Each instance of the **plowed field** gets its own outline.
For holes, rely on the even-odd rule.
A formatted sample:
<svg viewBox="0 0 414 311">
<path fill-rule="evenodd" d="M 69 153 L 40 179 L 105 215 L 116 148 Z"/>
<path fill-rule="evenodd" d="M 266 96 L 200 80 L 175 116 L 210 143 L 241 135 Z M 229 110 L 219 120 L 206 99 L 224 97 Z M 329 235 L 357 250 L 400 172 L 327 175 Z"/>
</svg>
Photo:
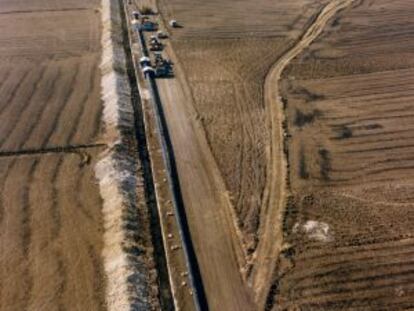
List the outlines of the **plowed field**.
<svg viewBox="0 0 414 311">
<path fill-rule="evenodd" d="M 413 85 L 413 23 L 414 5 L 406 1 L 358 1 L 357 6 L 340 14 L 326 29 L 323 35 L 293 62 L 285 72 L 283 87 L 289 121 L 288 128 L 291 135 L 289 147 L 291 188 L 293 197 L 288 208 L 287 227 L 288 241 L 292 246 L 283 258 L 287 262 L 279 288 L 278 302 L 282 309 L 297 308 L 304 310 L 408 310 L 414 307 L 413 291 L 412 228 L 414 200 L 413 167 Z"/>
<path fill-rule="evenodd" d="M 259 308 L 290 310 L 398 310 L 413 307 L 410 245 L 412 241 L 413 173 L 412 111 L 413 23 L 414 6 L 406 1 L 293 1 L 288 3 L 237 1 L 160 1 L 160 10 L 166 20 L 174 18 L 184 27 L 172 30 L 172 45 L 186 77 L 181 79 L 189 86 L 195 117 L 202 125 L 209 146 L 225 184 L 235 226 L 242 233 L 236 243 L 243 245 L 247 261 L 245 277 L 246 287 L 250 285 Z M 270 80 L 266 86 L 270 100 L 283 114 L 269 116 L 273 110 L 265 105 L 264 79 L 272 66 L 284 76 L 281 81 Z M 276 188 L 284 182 L 277 157 L 282 157 L 286 156 L 287 177 L 285 191 Z M 278 220 L 272 213 L 282 197 L 286 197 L 286 213 Z M 270 248 L 280 242 L 280 256 Z M 331 2 L 325 18 L 321 7 Z M 272 118 L 283 130 L 273 130 Z M 271 278 L 270 273 L 272 265 L 277 268 Z"/>
<path fill-rule="evenodd" d="M 5 1 L 0 2 L 0 114 L 0 310 L 105 310 L 105 282 L 101 260 L 103 227 L 99 191 L 95 181 L 93 169 L 97 156 L 103 149 L 98 140 L 101 130 L 100 75 L 98 66 L 100 58 L 100 18 L 98 1 L 34 1 Z"/>
</svg>

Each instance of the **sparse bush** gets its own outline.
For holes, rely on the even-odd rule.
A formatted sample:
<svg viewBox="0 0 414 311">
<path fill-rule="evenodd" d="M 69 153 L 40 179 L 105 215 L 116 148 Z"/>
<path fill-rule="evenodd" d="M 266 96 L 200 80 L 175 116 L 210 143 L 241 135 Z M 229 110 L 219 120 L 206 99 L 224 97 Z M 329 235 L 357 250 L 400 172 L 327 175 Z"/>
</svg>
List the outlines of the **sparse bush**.
<svg viewBox="0 0 414 311">
<path fill-rule="evenodd" d="M 304 113 L 301 111 L 297 109 L 295 114 L 295 118 L 294 122 L 296 126 L 301 127 L 309 123 L 311 123 L 314 121 L 316 117 L 320 116 L 321 114 L 319 110 L 315 110 L 312 112 L 308 113 Z"/>
<path fill-rule="evenodd" d="M 303 149 L 302 148 L 300 152 L 299 169 L 299 174 L 302 179 L 308 179 L 309 177 L 309 173 L 307 169 L 305 153 Z"/>
<path fill-rule="evenodd" d="M 337 138 L 340 139 L 344 139 L 351 138 L 353 134 L 352 129 L 346 126 L 342 126 L 338 131 L 338 135 L 339 134 Z"/>
<path fill-rule="evenodd" d="M 331 169 L 331 164 L 330 155 L 328 150 L 324 148 L 323 148 L 319 150 L 320 162 L 320 172 L 322 179 L 327 180 L 329 180 L 329 173 Z"/>
</svg>

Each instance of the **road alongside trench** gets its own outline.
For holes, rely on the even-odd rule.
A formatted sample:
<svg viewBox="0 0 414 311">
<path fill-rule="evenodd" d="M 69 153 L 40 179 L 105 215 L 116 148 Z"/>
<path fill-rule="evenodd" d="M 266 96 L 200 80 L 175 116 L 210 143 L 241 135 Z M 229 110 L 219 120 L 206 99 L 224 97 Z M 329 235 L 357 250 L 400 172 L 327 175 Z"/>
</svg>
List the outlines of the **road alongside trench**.
<svg viewBox="0 0 414 311">
<path fill-rule="evenodd" d="M 249 289 L 245 285 L 239 266 L 238 258 L 240 250 L 235 241 L 234 225 L 231 221 L 228 212 L 228 203 L 225 193 L 217 180 L 216 171 L 211 153 L 204 136 L 195 117 L 187 107 L 191 104 L 191 97 L 186 93 L 182 73 L 169 45 L 167 45 L 167 52 L 175 64 L 176 79 L 158 79 L 157 83 L 172 142 L 189 226 L 210 310 L 256 310 Z"/>
<path fill-rule="evenodd" d="M 322 32 L 329 21 L 340 11 L 350 6 L 356 0 L 339 0 L 328 3 L 321 11 L 315 20 L 294 45 L 293 47 L 280 57 L 270 70 L 266 78 L 264 92 L 265 100 L 265 104 L 268 111 L 269 123 L 271 127 L 271 144 L 268 156 L 268 179 L 266 185 L 264 197 L 263 215 L 265 224 L 260 234 L 259 243 L 254 256 L 255 258 L 254 268 L 252 272 L 252 286 L 256 293 L 256 300 L 259 306 L 264 308 L 265 300 L 271 284 L 274 269 L 279 255 L 283 246 L 283 217 L 285 209 L 287 193 L 287 180 L 288 176 L 287 163 L 283 148 L 284 140 L 284 134 L 283 123 L 285 118 L 282 99 L 280 94 L 279 83 L 284 70 L 290 62 L 313 42 Z"/>
</svg>

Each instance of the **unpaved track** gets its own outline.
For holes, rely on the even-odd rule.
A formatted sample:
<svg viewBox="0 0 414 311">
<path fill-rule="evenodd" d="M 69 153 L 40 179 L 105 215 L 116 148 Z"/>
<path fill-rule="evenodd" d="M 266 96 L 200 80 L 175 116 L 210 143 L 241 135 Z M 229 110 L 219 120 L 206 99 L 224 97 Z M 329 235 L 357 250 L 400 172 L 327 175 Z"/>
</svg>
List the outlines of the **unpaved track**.
<svg viewBox="0 0 414 311">
<path fill-rule="evenodd" d="M 331 2 L 324 7 L 318 16 L 295 45 L 284 54 L 272 67 L 266 78 L 265 85 L 265 100 L 266 106 L 269 111 L 268 115 L 270 119 L 269 123 L 271 127 L 271 144 L 268 155 L 269 163 L 268 171 L 269 173 L 264 195 L 264 204 L 263 209 L 267 211 L 263 212 L 265 225 L 260 235 L 258 247 L 255 253 L 255 259 L 254 268 L 252 274 L 252 286 L 256 292 L 256 300 L 260 307 L 264 305 L 269 286 L 271 285 L 272 271 L 274 270 L 278 256 L 283 246 L 283 217 L 287 191 L 287 162 L 283 151 L 284 133 L 282 124 L 284 119 L 283 103 L 280 96 L 278 84 L 284 69 L 292 60 L 312 43 L 321 33 L 326 25 L 337 12 L 350 6 L 355 0 L 340 0 Z"/>
</svg>

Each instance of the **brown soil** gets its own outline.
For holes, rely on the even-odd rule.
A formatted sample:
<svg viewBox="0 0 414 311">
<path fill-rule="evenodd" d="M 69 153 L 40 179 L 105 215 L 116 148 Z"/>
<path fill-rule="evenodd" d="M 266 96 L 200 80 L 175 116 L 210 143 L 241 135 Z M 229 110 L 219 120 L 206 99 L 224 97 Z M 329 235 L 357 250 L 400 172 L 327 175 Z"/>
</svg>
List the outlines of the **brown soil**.
<svg viewBox="0 0 414 311">
<path fill-rule="evenodd" d="M 90 166 L 82 166 L 82 155 L 61 153 L 38 156 L 23 156 L 0 159 L 2 192 L 0 210 L 1 219 L 0 242 L 1 247 L 0 264 L 0 310 L 104 310 L 104 278 L 101 260 L 102 238 L 102 221 L 99 207 L 101 203 L 97 187 L 94 182 L 94 173 Z M 95 158 L 99 149 L 89 152 Z"/>
<path fill-rule="evenodd" d="M 99 1 L 67 1 L 31 1 L 27 4 L 20 1 L 1 1 L 0 8 L 0 122 L 0 165 L 1 175 L 0 192 L 0 310 L 104 310 L 105 283 L 101 259 L 103 226 L 101 212 L 101 201 L 94 177 L 93 167 L 98 154 L 102 150 L 97 139 L 101 131 L 100 76 L 98 66 L 100 55 L 100 24 Z"/>
<path fill-rule="evenodd" d="M 294 1 L 287 4 L 270 3 L 266 1 L 255 5 L 255 10 L 248 10 L 252 3 L 245 1 L 234 6 L 222 2 L 204 6 L 198 5 L 193 8 L 191 4 L 185 4 L 196 11 L 190 15 L 185 13 L 180 9 L 183 4 L 175 4 L 173 0 L 167 4 L 161 1 L 161 9 L 165 18 L 174 17 L 186 27 L 174 31 L 172 43 L 186 75 L 187 82 L 190 87 L 196 113 L 203 126 L 210 147 L 221 174 L 224 179 L 231 203 L 237 228 L 244 234 L 239 243 L 243 243 L 249 259 L 256 248 L 258 240 L 257 235 L 259 228 L 263 202 L 263 193 L 266 181 L 267 160 L 266 156 L 270 139 L 263 96 L 263 88 L 265 77 L 270 67 L 293 42 L 310 22 L 312 14 L 316 14 L 321 2 L 317 1 Z M 271 10 L 273 18 L 264 19 L 263 23 L 270 30 L 263 39 L 263 33 L 253 27 L 250 32 L 244 28 L 240 31 L 241 23 L 249 29 L 257 21 L 262 21 L 261 17 Z M 219 12 L 228 19 L 214 19 L 211 15 L 215 12 Z M 202 18 L 194 18 L 198 14 L 204 14 Z M 225 39 L 221 31 L 226 31 Z"/>
<path fill-rule="evenodd" d="M 240 310 L 240 300 L 245 309 L 258 310 L 394 310 L 413 308 L 411 233 L 413 198 L 412 180 L 411 85 L 413 46 L 411 17 L 414 6 L 403 0 L 391 1 L 380 0 L 292 1 L 284 5 L 273 1 L 168 1 L 158 0 L 163 19 L 177 19 L 184 28 L 170 29 L 172 40 L 166 51 L 175 62 L 177 79 L 160 81 L 159 85 L 172 136 L 191 229 L 211 310 Z M 218 199 L 220 191 L 227 201 Z"/>
<path fill-rule="evenodd" d="M 289 141 L 290 175 L 292 195 L 285 224 L 287 240 L 292 247 L 280 258 L 287 263 L 279 272 L 283 277 L 278 285 L 277 303 L 282 310 L 404 310 L 413 307 L 413 279 L 411 247 L 413 234 L 412 227 L 414 201 L 413 196 L 413 106 L 412 81 L 414 52 L 411 17 L 414 13 L 414 5 L 406 1 L 357 1 L 353 8 L 343 12 L 331 22 L 322 36 L 286 70 L 283 88 L 287 104 L 288 128 L 292 136 Z M 329 229 L 325 239 L 316 238 L 302 229 L 309 220 L 327 224 Z"/>
<path fill-rule="evenodd" d="M 265 186 L 269 177 L 270 125 L 266 116 L 269 112 L 264 103 L 263 87 L 266 75 L 273 63 L 292 45 L 306 27 L 312 22 L 312 18 L 320 9 L 322 2 L 292 2 L 286 6 L 276 3 L 258 4 L 254 10 L 248 10 L 250 3 L 244 2 L 235 6 L 224 3 L 203 6 L 199 3 L 192 11 L 192 15 L 183 13 L 178 3 L 161 1 L 161 9 L 164 19 L 175 18 L 184 25 L 182 29 L 172 30 L 172 45 L 185 75 L 181 82 L 189 88 L 186 103 L 187 107 L 178 105 L 183 99 L 171 94 L 167 110 L 173 107 L 179 111 L 171 122 L 172 132 L 183 122 L 183 111 L 187 111 L 195 124 L 201 124 L 210 150 L 202 153 L 212 152 L 213 162 L 203 169 L 215 174 L 215 180 L 224 180 L 223 184 L 217 183 L 218 188 L 228 200 L 227 204 L 223 204 L 220 208 L 222 215 L 233 228 L 233 232 L 229 232 L 237 258 L 240 271 L 245 281 L 244 285 L 248 290 L 260 306 L 264 305 L 264 298 L 267 294 L 272 273 L 272 269 L 277 259 L 268 255 L 255 253 L 258 244 L 263 235 L 264 244 L 273 249 L 273 236 L 267 238 L 265 233 L 272 225 L 267 222 L 266 217 L 270 212 L 265 196 Z M 189 168 L 189 187 L 194 190 L 190 192 L 193 197 L 201 196 L 200 190 L 195 190 L 196 178 L 193 172 L 195 166 L 200 171 L 205 164 L 188 155 L 189 143 L 196 144 L 189 139 L 189 134 L 183 135 L 182 142 L 176 143 L 177 153 L 186 152 L 184 162 L 194 161 L 193 169 Z M 269 10 L 269 4 L 279 19 L 269 19 L 265 22 L 271 31 L 264 33 L 253 27 L 254 23 Z M 209 16 L 215 12 L 219 12 L 227 17 L 224 25 L 224 18 L 221 22 Z M 203 275 L 204 279 L 212 277 L 212 288 L 219 285 L 214 277 Z M 240 23 L 253 30 L 240 32 Z M 215 245 L 222 250 L 227 247 L 225 242 Z M 264 285 L 256 284 L 257 278 L 263 278 Z M 202 250 L 206 247 L 200 242 L 196 242 Z M 203 19 L 194 17 L 199 13 L 203 14 Z M 171 87 L 172 81 L 161 82 Z M 212 200 L 211 212 L 215 211 Z M 242 246 L 242 253 L 236 251 Z M 248 309 L 257 309 L 249 305 Z M 277 24 L 279 29 L 272 29 Z M 220 170 L 216 172 L 216 164 Z M 215 255 L 209 251 L 210 257 Z M 203 208 L 205 214 L 208 208 Z M 278 193 L 271 193 L 277 197 Z"/>
</svg>

